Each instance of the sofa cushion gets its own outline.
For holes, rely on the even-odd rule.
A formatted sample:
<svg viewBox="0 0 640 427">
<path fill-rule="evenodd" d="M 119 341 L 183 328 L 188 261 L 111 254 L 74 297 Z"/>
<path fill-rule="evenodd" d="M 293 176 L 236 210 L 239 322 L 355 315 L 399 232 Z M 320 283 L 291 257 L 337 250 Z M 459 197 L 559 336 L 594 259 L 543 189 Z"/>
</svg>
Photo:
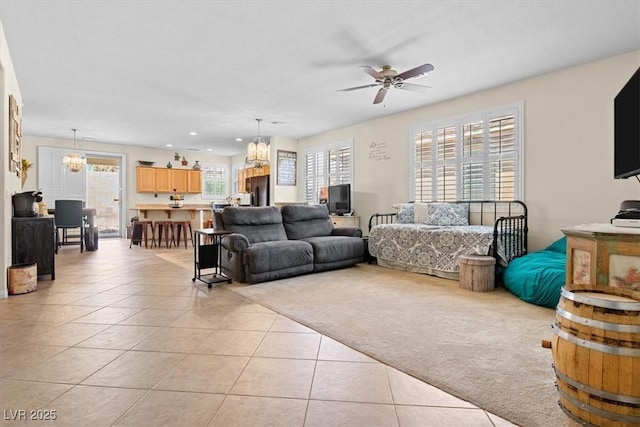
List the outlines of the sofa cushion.
<svg viewBox="0 0 640 427">
<path fill-rule="evenodd" d="M 311 237 L 326 236 L 331 235 L 334 227 L 330 218 L 328 209 L 326 205 L 286 205 L 281 207 L 282 218 L 288 238 L 294 240 L 306 239 Z"/>
<path fill-rule="evenodd" d="M 275 271 L 307 266 L 309 268 L 303 268 L 300 272 L 308 272 L 312 270 L 314 256 L 311 244 L 304 241 L 285 241 L 278 241 L 262 242 L 253 244 L 243 252 L 243 262 L 245 266 L 245 270 L 249 276 L 270 271 Z"/>
<path fill-rule="evenodd" d="M 250 243 L 287 240 L 287 236 L 282 221 L 282 216 L 279 208 L 270 206 L 265 207 L 227 207 L 222 210 L 222 221 L 225 230 L 245 235 Z"/>
<path fill-rule="evenodd" d="M 313 248 L 314 260 L 314 271 L 319 271 L 351 265 L 355 264 L 362 261 L 364 253 L 364 242 L 361 238 L 342 236 L 325 236 L 321 237 L 313 237 L 305 239 L 305 242 L 310 243 Z"/>
</svg>

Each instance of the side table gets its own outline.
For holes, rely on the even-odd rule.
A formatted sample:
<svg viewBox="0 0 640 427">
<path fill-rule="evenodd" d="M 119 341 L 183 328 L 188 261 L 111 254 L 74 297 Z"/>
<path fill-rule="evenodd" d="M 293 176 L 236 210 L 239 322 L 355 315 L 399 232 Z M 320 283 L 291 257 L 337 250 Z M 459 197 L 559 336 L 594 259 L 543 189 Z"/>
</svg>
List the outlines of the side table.
<svg viewBox="0 0 640 427">
<path fill-rule="evenodd" d="M 206 228 L 204 229 L 196 229 L 193 231 L 194 245 L 194 272 L 193 283 L 197 280 L 207 284 L 210 289 L 214 283 L 225 281 L 230 284 L 232 280 L 221 272 L 221 257 L 220 244 L 223 236 L 232 232 L 224 230 L 216 230 L 212 228 Z M 213 272 L 202 274 L 204 269 L 213 269 Z"/>
</svg>

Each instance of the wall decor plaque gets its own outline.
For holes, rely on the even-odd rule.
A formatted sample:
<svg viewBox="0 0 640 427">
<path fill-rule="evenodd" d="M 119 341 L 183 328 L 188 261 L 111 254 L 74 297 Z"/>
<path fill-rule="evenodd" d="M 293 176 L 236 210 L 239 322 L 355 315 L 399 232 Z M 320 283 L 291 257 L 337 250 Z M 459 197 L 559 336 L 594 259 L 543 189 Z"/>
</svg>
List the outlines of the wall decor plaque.
<svg viewBox="0 0 640 427">
<path fill-rule="evenodd" d="M 297 168 L 297 153 L 292 151 L 277 150 L 277 185 L 284 186 L 296 186 Z"/>
<path fill-rule="evenodd" d="M 21 177 L 22 172 L 21 167 L 21 144 L 22 132 L 20 108 L 14 96 L 10 94 L 9 99 L 9 171 L 13 173 L 14 171 L 18 177 Z"/>
</svg>

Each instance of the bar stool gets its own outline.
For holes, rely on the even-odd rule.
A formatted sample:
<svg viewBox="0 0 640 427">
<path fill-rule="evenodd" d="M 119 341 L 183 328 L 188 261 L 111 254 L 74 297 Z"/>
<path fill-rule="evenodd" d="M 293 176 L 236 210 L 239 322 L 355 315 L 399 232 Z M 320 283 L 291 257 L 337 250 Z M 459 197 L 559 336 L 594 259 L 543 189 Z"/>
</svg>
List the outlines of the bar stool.
<svg viewBox="0 0 640 427">
<path fill-rule="evenodd" d="M 177 247 L 180 243 L 181 234 L 183 235 L 184 239 L 185 248 L 187 248 L 187 242 L 189 239 L 193 242 L 192 232 L 191 221 L 173 221 L 173 225 L 174 229 L 173 231 L 174 241 Z M 189 233 L 187 236 L 187 227 Z"/>
<path fill-rule="evenodd" d="M 159 247 L 162 246 L 162 242 L 163 232 L 164 232 L 166 247 L 170 248 L 171 243 L 173 242 L 172 223 L 171 221 L 154 221 L 154 236 L 157 240 L 157 244 Z"/>
<path fill-rule="evenodd" d="M 152 248 L 155 244 L 155 240 L 153 238 L 153 222 L 149 220 L 145 220 L 141 221 L 134 221 L 132 224 L 132 230 L 131 234 L 130 249 L 134 243 L 142 245 L 141 244 L 144 239 L 145 248 L 148 248 L 148 230 L 150 230 Z"/>
</svg>

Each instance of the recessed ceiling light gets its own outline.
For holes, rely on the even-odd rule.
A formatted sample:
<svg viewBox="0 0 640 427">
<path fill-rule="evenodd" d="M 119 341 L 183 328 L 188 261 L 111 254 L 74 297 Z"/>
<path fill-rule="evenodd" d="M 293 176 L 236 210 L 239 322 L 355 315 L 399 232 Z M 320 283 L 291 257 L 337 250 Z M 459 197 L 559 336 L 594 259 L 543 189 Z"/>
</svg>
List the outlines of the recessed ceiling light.
<svg viewBox="0 0 640 427">
<path fill-rule="evenodd" d="M 212 148 L 208 148 L 208 149 L 206 150 L 210 152 L 214 150 Z"/>
<path fill-rule="evenodd" d="M 167 147 L 173 147 L 173 145 L 171 144 L 166 144 Z"/>
<path fill-rule="evenodd" d="M 241 138 L 236 138 L 235 141 L 237 142 L 241 142 L 244 140 Z"/>
<path fill-rule="evenodd" d="M 197 134 L 198 133 L 194 131 L 190 131 L 192 132 L 189 132 L 189 135 L 196 136 Z"/>
</svg>

